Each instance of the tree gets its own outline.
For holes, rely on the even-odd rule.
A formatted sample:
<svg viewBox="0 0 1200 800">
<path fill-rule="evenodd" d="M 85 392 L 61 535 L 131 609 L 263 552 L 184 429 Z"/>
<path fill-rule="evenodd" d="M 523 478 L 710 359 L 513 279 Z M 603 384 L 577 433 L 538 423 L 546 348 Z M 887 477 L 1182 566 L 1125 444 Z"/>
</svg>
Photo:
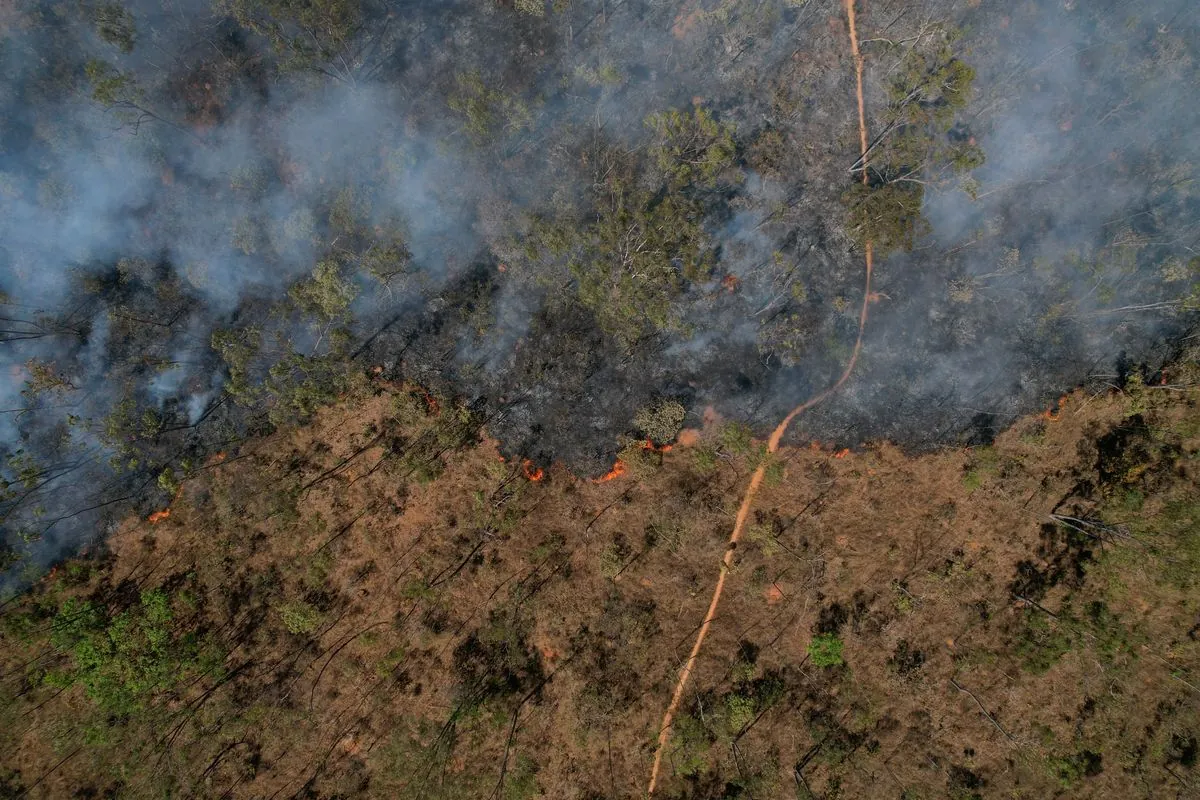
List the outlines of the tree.
<svg viewBox="0 0 1200 800">
<path fill-rule="evenodd" d="M 849 210 L 849 230 L 863 244 L 870 242 L 880 257 L 897 250 L 912 250 L 918 237 L 926 234 L 929 226 L 921 216 L 926 187 L 942 185 L 950 177 L 982 166 L 984 155 L 967 128 L 955 125 L 955 120 L 970 98 L 976 71 L 954 54 L 953 45 L 958 33 L 938 27 L 919 45 L 908 48 L 893 72 L 888 88 L 889 104 L 884 116 L 885 128 L 869 151 L 851 171 L 856 175 L 867 169 L 867 180 L 852 187 L 843 198 Z"/>
<path fill-rule="evenodd" d="M 267 39 L 286 70 L 311 70 L 343 82 L 353 83 L 358 71 L 355 67 L 353 52 L 356 39 L 364 24 L 363 8 L 359 0 L 216 0 L 215 6 L 218 11 L 232 16 L 241 25 Z"/>
<path fill-rule="evenodd" d="M 98 59 L 90 59 L 84 66 L 85 76 L 91 88 L 92 99 L 111 109 L 116 110 L 121 123 L 130 127 L 135 135 L 143 123 L 153 120 L 169 126 L 194 138 L 199 138 L 192 132 L 161 116 L 144 105 L 144 93 L 137 83 L 136 77 L 131 72 L 122 72 L 106 62 Z"/>
<path fill-rule="evenodd" d="M 136 25 L 132 14 L 120 4 L 115 2 L 98 4 L 93 10 L 93 19 L 96 30 L 101 39 L 117 48 L 124 53 L 130 53 L 134 48 L 137 38 Z"/>
<path fill-rule="evenodd" d="M 511 95 L 487 85 L 479 70 L 456 74 L 457 90 L 447 101 L 449 107 L 465 117 L 465 129 L 476 142 L 482 143 L 492 136 L 501 120 L 508 131 L 517 131 L 532 125 L 532 116 L 528 104 L 515 95 Z"/>
<path fill-rule="evenodd" d="M 823 667 L 838 666 L 844 663 L 843 656 L 843 649 L 844 645 L 841 639 L 834 634 L 820 634 L 813 637 L 807 648 L 807 652 L 814 666 Z"/>
<path fill-rule="evenodd" d="M 717 121 L 707 109 L 698 106 L 690 113 L 675 109 L 650 116 L 645 123 L 656 135 L 649 150 L 651 157 L 663 172 L 671 188 L 698 187 L 713 188 L 721 173 L 733 164 L 737 150 L 732 127 Z"/>
<path fill-rule="evenodd" d="M 686 415 L 686 410 L 680 402 L 668 400 L 640 410 L 634 415 L 634 423 L 643 434 L 651 441 L 658 444 L 665 444 L 671 442 L 678 435 Z"/>
<path fill-rule="evenodd" d="M 26 381 L 26 385 L 21 394 L 28 400 L 32 402 L 45 392 L 60 396 L 69 391 L 73 391 L 78 388 L 69 379 L 63 375 L 55 363 L 32 359 L 25 363 L 25 367 L 30 376 Z"/>
<path fill-rule="evenodd" d="M 326 259 L 318 263 L 309 277 L 295 284 L 289 291 L 289 297 L 301 313 L 312 315 L 326 322 L 330 322 L 347 318 L 350 305 L 358 291 L 356 286 L 344 278 L 342 267 L 336 260 Z"/>
<path fill-rule="evenodd" d="M 204 648 L 196 631 L 181 623 L 176 607 L 180 601 L 159 588 L 142 592 L 137 604 L 116 613 L 92 601 L 72 597 L 65 600 L 51 623 L 51 643 L 58 652 L 68 657 L 67 668 L 49 673 L 48 682 L 57 686 L 82 685 L 90 699 L 107 713 L 121 719 L 141 710 L 157 696 L 172 689 L 200 668 Z"/>
<path fill-rule="evenodd" d="M 595 222 L 583 232 L 582 241 L 570 257 L 570 269 L 577 282 L 580 301 L 595 315 L 601 327 L 626 347 L 631 347 L 637 340 L 655 331 L 679 329 L 681 323 L 672 305 L 689 283 L 707 278 L 715 256 L 700 223 L 701 213 L 697 203 L 677 194 L 655 195 L 614 179 Z"/>
</svg>

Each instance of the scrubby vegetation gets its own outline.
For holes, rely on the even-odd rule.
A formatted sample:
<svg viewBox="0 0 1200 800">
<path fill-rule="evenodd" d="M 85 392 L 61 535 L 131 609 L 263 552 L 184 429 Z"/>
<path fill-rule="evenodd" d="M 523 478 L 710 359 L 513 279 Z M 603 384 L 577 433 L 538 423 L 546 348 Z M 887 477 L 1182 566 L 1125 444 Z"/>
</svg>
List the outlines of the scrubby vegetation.
<svg viewBox="0 0 1200 800">
<path fill-rule="evenodd" d="M 13 794 L 151 796 L 199 791 L 246 797 L 300 792 L 319 797 L 624 797 L 643 790 L 652 742 L 684 642 L 700 617 L 745 477 L 763 454 L 744 426 L 712 424 L 667 453 L 649 449 L 657 464 L 597 485 L 555 466 L 538 481 L 476 436 L 480 419 L 449 399 L 374 378 L 295 426 L 198 465 L 179 484 L 169 518 L 127 521 L 100 555 L 68 561 L 3 610 L 4 777 Z M 765 490 L 732 571 L 726 602 L 669 741 L 662 793 L 675 797 L 867 795 L 885 781 L 906 797 L 1006 796 L 1011 792 L 1157 798 L 1195 781 L 1200 662 L 1196 639 L 1198 364 L 1186 358 L 1163 377 L 1132 375 L 1121 389 L 1069 395 L 1051 412 L 1023 420 L 986 448 L 910 458 L 885 445 L 845 456 L 809 448 L 779 452 L 780 479 Z M 655 442 L 678 433 L 679 407 L 666 399 L 638 414 L 636 425 Z"/>
<path fill-rule="evenodd" d="M 641 798 L 666 707 L 719 575 L 725 595 L 665 743 L 658 796 L 676 798 L 1182 797 L 1200 785 L 1200 525 L 1195 142 L 1198 20 L 1164 0 L 1133 7 L 1111 2 L 824 4 L 811 0 L 474 0 L 396 5 L 372 0 L 217 0 L 195 4 L 20 0 L 0 4 L 0 577 L 0 798 Z M 751 474 L 762 484 L 739 541 L 728 543 Z M 762 433 L 814 396 L 778 451 Z M 844 12 L 858 8 L 857 53 Z"/>
</svg>

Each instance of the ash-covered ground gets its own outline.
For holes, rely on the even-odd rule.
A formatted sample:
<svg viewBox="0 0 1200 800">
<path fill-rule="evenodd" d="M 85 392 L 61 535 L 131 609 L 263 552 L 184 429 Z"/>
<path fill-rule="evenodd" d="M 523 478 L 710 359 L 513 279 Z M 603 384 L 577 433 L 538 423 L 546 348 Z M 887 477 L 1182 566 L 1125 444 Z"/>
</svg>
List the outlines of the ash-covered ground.
<svg viewBox="0 0 1200 800">
<path fill-rule="evenodd" d="M 100 534 L 108 518 L 162 506 L 190 465 L 268 425 L 297 422 L 352 372 L 414 381 L 471 403 L 507 452 L 593 476 L 608 470 L 638 410 L 668 398 L 683 402 L 695 421 L 706 405 L 762 431 L 841 374 L 858 332 L 867 230 L 851 221 L 860 160 L 852 64 L 839 0 L 530 3 L 234 2 L 157 5 L 18 3 L 0 15 L 3 121 L 0 131 L 0 290 L 6 311 L 0 439 L 7 454 L 0 511 L 12 555 L 37 565 Z M 898 212 L 912 238 L 877 261 L 862 356 L 844 391 L 800 419 L 790 436 L 846 445 L 884 438 L 912 448 L 985 441 L 1015 417 L 1080 384 L 1120 387 L 1133 374 L 1152 382 L 1195 322 L 1200 220 L 1195 190 L 1198 13 L 1188 0 L 1082 3 L 1036 0 L 1013 8 L 930 1 L 875 3 L 860 10 L 872 189 L 902 187 L 921 217 Z"/>
</svg>

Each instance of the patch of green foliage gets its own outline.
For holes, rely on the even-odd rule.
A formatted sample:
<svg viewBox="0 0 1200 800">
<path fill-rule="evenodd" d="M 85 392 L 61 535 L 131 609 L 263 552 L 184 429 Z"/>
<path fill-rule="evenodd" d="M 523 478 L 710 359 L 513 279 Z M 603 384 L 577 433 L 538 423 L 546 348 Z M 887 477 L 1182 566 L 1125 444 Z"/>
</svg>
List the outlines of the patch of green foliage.
<svg viewBox="0 0 1200 800">
<path fill-rule="evenodd" d="M 751 429 L 745 424 L 731 421 L 722 427 L 720 433 L 720 441 L 723 448 L 734 455 L 749 455 L 753 448 L 753 438 Z"/>
<path fill-rule="evenodd" d="M 707 754 L 712 742 L 704 725 L 693 714 L 681 714 L 674 722 L 672 734 L 672 762 L 677 773 L 685 777 L 698 775 L 707 767 Z"/>
<path fill-rule="evenodd" d="M 461 72 L 456 76 L 457 90 L 447 101 L 450 108 L 463 116 L 465 130 L 478 142 L 483 142 L 492 137 L 502 122 L 506 131 L 513 132 L 528 128 L 532 123 L 532 114 L 528 104 L 518 97 L 507 94 L 486 84 L 480 71 Z"/>
<path fill-rule="evenodd" d="M 310 276 L 294 284 L 289 291 L 289 297 L 300 312 L 330 322 L 346 318 L 351 303 L 357 295 L 357 287 L 344 276 L 343 268 L 336 261 L 328 259 L 318 262 Z"/>
<path fill-rule="evenodd" d="M 1046 760 L 1046 766 L 1064 790 L 1073 788 L 1086 777 L 1098 775 L 1102 770 L 1102 755 L 1091 751 L 1085 750 L 1080 752 L 1064 756 L 1056 755 L 1049 756 Z"/>
<path fill-rule="evenodd" d="M 1030 609 L 1027 614 L 1014 648 L 1015 653 L 1025 669 L 1036 674 L 1047 672 L 1072 646 L 1072 638 L 1066 630 L 1042 612 Z"/>
<path fill-rule="evenodd" d="M 657 444 L 665 444 L 674 440 L 681 428 L 686 415 L 686 410 L 683 405 L 676 401 L 668 400 L 640 410 L 634 416 L 634 424 L 648 439 Z"/>
<path fill-rule="evenodd" d="M 138 604 L 114 614 L 96 602 L 71 597 L 63 602 L 51 624 L 51 643 L 57 651 L 67 657 L 68 667 L 47 674 L 46 681 L 55 686 L 82 685 L 90 699 L 106 713 L 121 718 L 131 716 L 202 669 L 205 650 L 200 635 L 178 619 L 172 596 L 161 590 L 143 591 Z"/>
<path fill-rule="evenodd" d="M 711 188 L 715 186 L 721 173 L 733 164 L 737 150 L 731 126 L 718 122 L 706 108 L 696 106 L 690 113 L 676 109 L 650 116 L 645 123 L 656 134 L 649 150 L 651 157 L 666 177 L 668 185 L 673 188 L 698 187 Z"/>
<path fill-rule="evenodd" d="M 856 184 L 848 191 L 845 200 L 849 209 L 849 226 L 862 243 L 870 242 L 877 253 L 882 256 L 898 250 L 911 251 L 917 239 L 927 234 L 931 228 L 922 215 L 924 188 L 920 184 L 901 181 L 876 186 Z"/>
<path fill-rule="evenodd" d="M 515 757 L 514 762 L 505 775 L 503 794 L 504 800 L 529 800 L 541 796 L 536 777 L 538 771 L 536 762 L 528 756 L 522 754 Z"/>
<path fill-rule="evenodd" d="M 851 187 L 845 195 L 850 231 L 863 246 L 869 242 L 880 257 L 897 250 L 912 250 L 918 238 L 928 233 L 929 224 L 921 215 L 926 187 L 937 184 L 946 176 L 968 172 L 982 165 L 985 157 L 973 138 L 960 131 L 952 133 L 956 118 L 970 99 L 976 71 L 956 55 L 954 48 L 958 33 L 939 28 L 922 45 L 908 48 L 896 69 L 890 73 L 886 132 L 868 158 L 867 181 Z"/>
<path fill-rule="evenodd" d="M 717 450 L 709 444 L 704 443 L 693 448 L 691 452 L 693 466 L 698 473 L 702 475 L 709 475 L 716 471 L 718 467 L 718 457 Z"/>
<path fill-rule="evenodd" d="M 269 421 L 275 425 L 304 421 L 320 408 L 330 403 L 350 386 L 352 365 L 348 358 L 351 335 L 345 324 L 349 321 L 349 307 L 358 291 L 338 261 L 324 260 L 317 264 L 311 275 L 295 283 L 289 291 L 288 300 L 272 309 L 271 322 L 281 321 L 269 330 L 256 326 L 216 330 L 211 337 L 212 346 L 225 362 L 228 372 L 225 390 L 237 403 L 253 408 L 266 408 Z M 312 341 L 301 348 L 294 337 L 295 328 L 288 321 L 308 327 Z"/>
<path fill-rule="evenodd" d="M 92 10 L 93 20 L 97 33 L 102 40 L 116 47 L 123 53 L 129 53 L 133 50 L 137 37 L 136 25 L 132 14 L 121 4 L 113 2 L 105 2 L 98 5 Z"/>
<path fill-rule="evenodd" d="M 344 81 L 348 76 L 332 71 L 326 62 L 332 62 L 349 49 L 362 25 L 363 11 L 359 0 L 215 0 L 214 9 L 233 18 L 241 25 L 267 40 L 283 68 L 293 70 L 310 69 Z"/>
<path fill-rule="evenodd" d="M 112 106 L 133 102 L 139 93 L 133 78 L 129 75 L 121 72 L 105 62 L 93 58 L 84 65 L 85 75 L 91 87 L 91 95 L 94 100 L 106 106 Z"/>
<path fill-rule="evenodd" d="M 524 242 L 524 254 L 538 275 L 548 274 L 546 261 L 561 261 L 575 284 L 578 300 L 593 314 L 600 328 L 626 349 L 659 332 L 685 329 L 675 304 L 692 286 L 709 278 L 716 257 L 704 224 L 707 208 L 702 190 L 715 187 L 720 175 L 731 174 L 735 152 L 731 129 L 716 122 L 706 110 L 698 109 L 691 113 L 672 111 L 650 117 L 646 124 L 656 133 L 648 155 L 659 173 L 650 172 L 643 157 L 610 149 L 597 158 L 610 166 L 595 181 L 596 192 L 589 213 L 582 219 L 564 211 L 557 219 L 533 219 Z M 662 184 L 648 186 L 647 173 Z"/>
<path fill-rule="evenodd" d="M 682 324 L 672 304 L 691 283 L 708 278 L 714 255 L 700 223 L 700 210 L 695 203 L 677 194 L 657 194 L 614 180 L 593 224 L 581 231 L 569 260 L 569 269 L 577 283 L 577 293 L 582 304 L 592 312 L 601 328 L 626 347 L 632 347 L 638 340 L 657 331 L 682 330 Z"/>
<path fill-rule="evenodd" d="M 316 630 L 320 623 L 322 616 L 319 610 L 314 606 L 302 600 L 293 600 L 280 606 L 278 612 L 285 627 L 291 633 L 301 635 L 309 634 Z"/>
<path fill-rule="evenodd" d="M 1038 674 L 1048 671 L 1065 654 L 1076 648 L 1087 648 L 1103 663 L 1110 666 L 1119 666 L 1137 657 L 1137 647 L 1145 638 L 1129 628 L 1113 613 L 1103 601 L 1090 601 L 1083 608 L 1083 614 L 1076 614 L 1068 597 L 1053 619 L 1040 609 L 1031 609 L 1027 612 L 1014 644 L 1014 652 L 1026 670 Z"/>
<path fill-rule="evenodd" d="M 819 634 L 814 636 L 807 647 L 807 653 L 814 666 L 823 667 L 838 666 L 844 663 L 843 655 L 844 643 L 836 634 Z"/>
</svg>

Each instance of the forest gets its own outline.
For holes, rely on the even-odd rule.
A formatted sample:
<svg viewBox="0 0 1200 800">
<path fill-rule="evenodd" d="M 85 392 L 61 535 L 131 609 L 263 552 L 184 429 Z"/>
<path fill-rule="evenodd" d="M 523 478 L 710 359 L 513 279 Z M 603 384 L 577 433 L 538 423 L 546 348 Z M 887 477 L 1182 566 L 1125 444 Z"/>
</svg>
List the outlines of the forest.
<svg viewBox="0 0 1200 800">
<path fill-rule="evenodd" d="M 0 569 L 0 797 L 490 798 L 1185 797 L 1195 792 L 1200 683 L 1200 524 L 1196 501 L 1200 198 L 1195 189 L 1199 15 L 1187 0 L 989 3 L 976 0 L 180 0 L 14 0 L 0 7 Z"/>
</svg>

